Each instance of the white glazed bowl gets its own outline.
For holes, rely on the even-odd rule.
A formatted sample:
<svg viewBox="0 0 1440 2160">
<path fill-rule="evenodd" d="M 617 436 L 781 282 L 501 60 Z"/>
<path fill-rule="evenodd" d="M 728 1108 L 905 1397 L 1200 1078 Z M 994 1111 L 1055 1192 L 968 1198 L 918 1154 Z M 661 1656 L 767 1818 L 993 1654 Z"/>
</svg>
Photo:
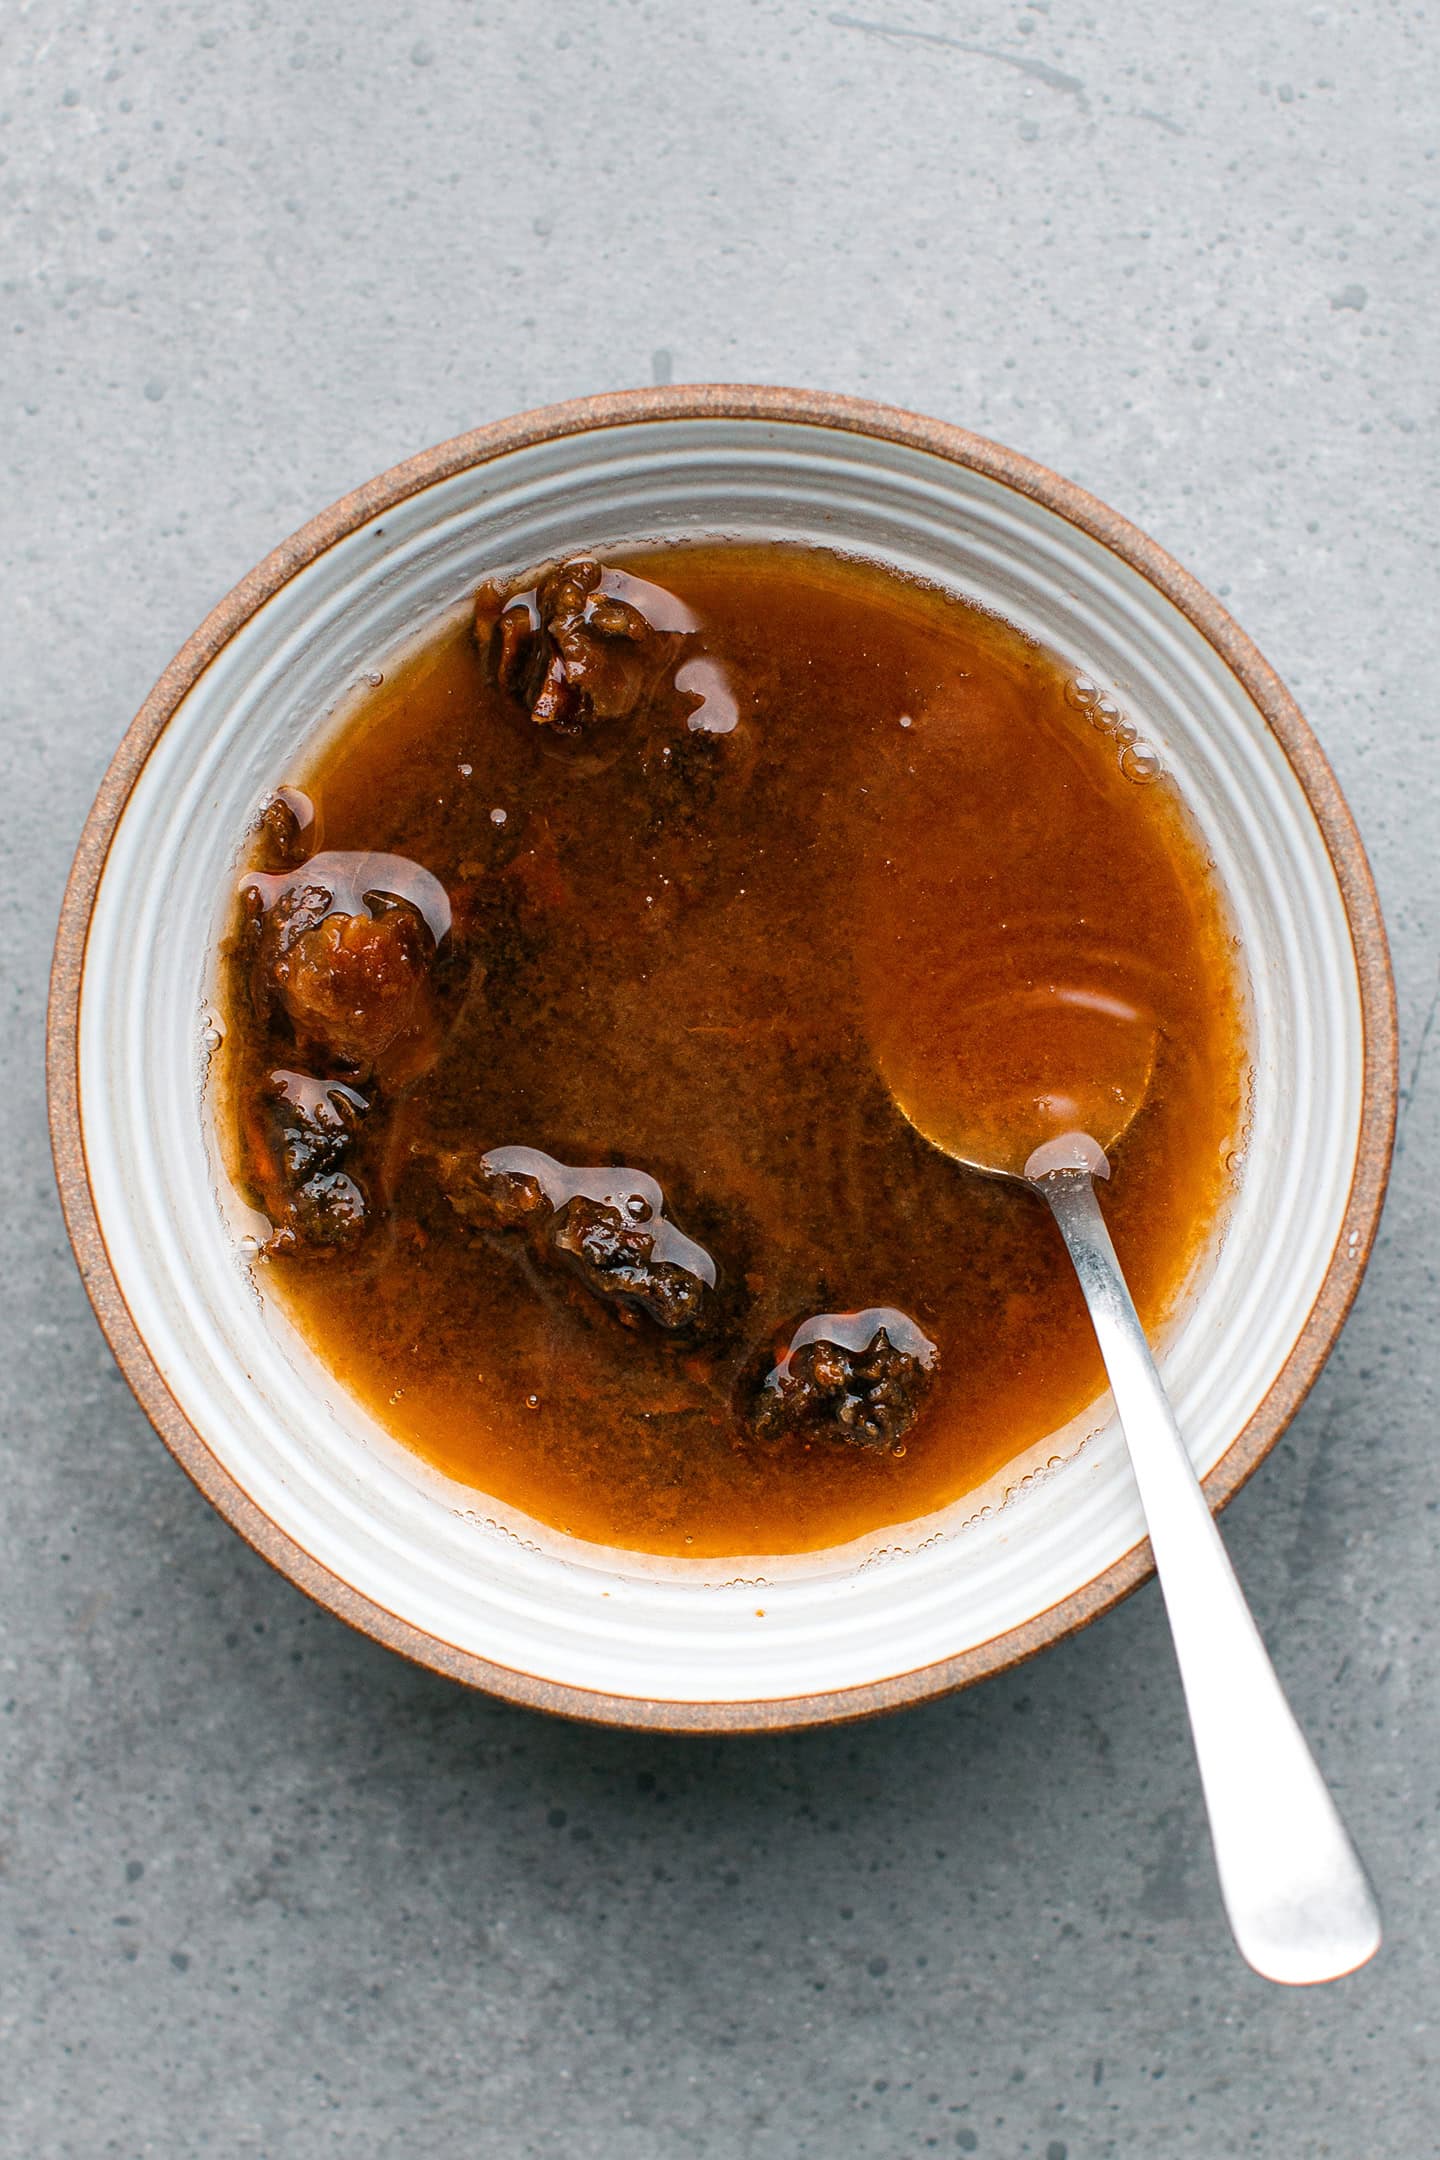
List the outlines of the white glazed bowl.
<svg viewBox="0 0 1440 2160">
<path fill-rule="evenodd" d="M 846 1551 L 724 1566 L 651 1560 L 572 1542 L 437 1476 L 387 1437 L 329 1377 L 250 1278 L 215 1147 L 204 1081 L 212 956 L 247 827 L 273 782 L 294 772 L 369 670 L 492 573 L 565 552 L 702 533 L 787 538 L 875 556 L 966 592 L 1044 640 L 1106 685 L 1163 756 L 1204 832 L 1244 943 L 1253 1009 L 1253 1116 L 1233 1208 L 1164 1345 L 1164 1371 L 1195 1461 L 1218 1506 L 1254 1468 L 1314 1379 L 1358 1284 L 1383 1195 L 1395 1101 L 1391 989 L 1382 929 L 1361 846 L 1322 754 L 1279 683 L 1215 602 L 1130 526 L 1053 475 L 973 436 L 877 407 L 803 393 L 703 388 L 627 394 L 525 416 L 427 453 L 348 498 L 271 557 L 211 617 L 163 677 L 112 766 L 77 856 L 57 948 L 51 1027 L 51 1115 L 66 1214 L 87 1286 L 131 1384 L 184 1466 L 241 1532 L 318 1599 L 408 1655 L 515 1699 L 607 1721 L 704 1729 L 817 1722 L 913 1701 L 1002 1667 L 1100 1612 L 1147 1572 L 1141 1517 L 1118 1429 L 1104 1422 L 1051 1473 Z"/>
</svg>

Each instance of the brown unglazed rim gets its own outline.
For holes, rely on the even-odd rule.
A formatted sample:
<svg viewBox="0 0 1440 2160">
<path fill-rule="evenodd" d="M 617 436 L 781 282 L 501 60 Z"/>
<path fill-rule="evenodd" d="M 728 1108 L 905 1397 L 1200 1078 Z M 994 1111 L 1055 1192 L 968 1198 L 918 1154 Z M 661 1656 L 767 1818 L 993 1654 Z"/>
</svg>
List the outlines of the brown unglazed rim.
<svg viewBox="0 0 1440 2160">
<path fill-rule="evenodd" d="M 1364 1025 L 1364 1088 L 1359 1144 L 1346 1211 L 1321 1287 L 1293 1349 L 1264 1400 L 1204 1482 L 1211 1508 L 1220 1509 L 1261 1463 L 1310 1389 L 1345 1320 L 1373 1246 L 1389 1168 L 1397 1101 L 1397 1051 L 1393 979 L 1377 896 L 1358 831 L 1325 756 L 1284 685 L 1219 603 L 1141 531 L 1079 488 L 1022 456 L 966 431 L 893 408 L 825 393 L 752 386 L 698 385 L 616 393 L 540 409 L 476 430 L 410 459 L 344 497 L 275 550 L 221 602 L 167 667 L 121 743 L 86 822 L 63 901 L 52 972 L 47 1037 L 48 1089 L 52 1145 L 67 1227 L 84 1283 L 103 1330 L 136 1397 L 182 1467 L 232 1526 L 261 1554 L 319 1603 L 381 1643 L 438 1672 L 529 1707 L 600 1723 L 683 1732 L 792 1729 L 873 1715 L 940 1695 L 1004 1670 L 1099 1617 L 1153 1572 L 1149 1543 L 1143 1540 L 1071 1596 L 1013 1629 L 952 1657 L 874 1683 L 787 1699 L 727 1702 L 652 1701 L 557 1684 L 459 1650 L 372 1602 L 315 1560 L 264 1514 L 227 1472 L 177 1405 L 131 1315 L 108 1254 L 88 1175 L 79 1106 L 78 1029 L 86 942 L 99 883 L 114 832 L 141 769 L 180 702 L 220 650 L 282 586 L 335 543 L 399 502 L 463 470 L 547 440 L 633 423 L 729 418 L 840 429 L 892 442 L 963 465 L 1030 498 L 1100 542 L 1165 595 L 1212 646 L 1249 695 L 1283 749 L 1321 830 L 1345 905 L 1358 971 Z"/>
</svg>

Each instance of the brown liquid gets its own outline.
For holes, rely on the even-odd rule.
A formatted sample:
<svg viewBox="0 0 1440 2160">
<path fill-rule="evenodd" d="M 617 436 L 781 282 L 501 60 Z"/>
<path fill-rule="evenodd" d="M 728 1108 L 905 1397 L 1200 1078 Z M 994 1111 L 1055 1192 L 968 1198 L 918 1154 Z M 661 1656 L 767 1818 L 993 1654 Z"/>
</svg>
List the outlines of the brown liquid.
<svg viewBox="0 0 1440 2160">
<path fill-rule="evenodd" d="M 691 681 L 736 728 L 701 745 L 676 697 L 559 743 L 495 686 L 465 624 L 450 623 L 374 690 L 310 772 L 274 775 L 309 790 L 319 812 L 312 845 L 410 856 L 444 885 L 477 961 L 431 1069 L 394 1089 L 378 1183 L 388 1211 L 354 1250 L 274 1257 L 262 1274 L 332 1371 L 403 1441 L 466 1485 L 585 1539 L 692 1557 L 815 1549 L 926 1514 L 985 1482 L 1098 1397 L 1103 1373 L 1076 1283 L 1046 1209 L 1026 1191 L 968 1172 L 917 1135 L 886 1091 L 897 1061 L 943 1109 L 950 1074 L 1015 1063 L 1013 993 L 1072 987 L 1139 1011 L 1146 1034 L 1144 1103 L 1116 1147 L 1104 1207 L 1144 1321 L 1161 1322 L 1217 1214 L 1244 1110 L 1243 1000 L 1223 903 L 1172 786 L 1126 778 L 1115 742 L 1066 701 L 1064 667 L 998 619 L 876 567 L 780 547 L 697 543 L 624 560 L 693 610 L 712 675 Z M 623 1328 L 593 1299 L 554 1292 L 509 1246 L 463 1229 L 414 1154 L 415 1147 L 536 1148 L 566 1165 L 627 1163 L 660 1181 L 672 1220 L 716 1256 L 739 1318 L 716 1349 Z M 932 1391 L 900 1454 L 821 1445 L 764 1451 L 748 1441 L 735 1393 L 809 1315 L 884 1306 L 905 1312 L 940 1350 Z M 231 991 L 230 1060 L 254 1044 L 254 1023 Z"/>
</svg>

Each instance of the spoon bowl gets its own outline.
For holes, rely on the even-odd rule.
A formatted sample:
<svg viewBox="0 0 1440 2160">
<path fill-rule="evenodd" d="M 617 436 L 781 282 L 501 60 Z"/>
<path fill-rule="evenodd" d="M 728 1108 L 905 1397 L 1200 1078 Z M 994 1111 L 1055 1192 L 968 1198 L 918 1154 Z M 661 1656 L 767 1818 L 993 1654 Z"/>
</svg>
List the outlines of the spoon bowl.
<svg viewBox="0 0 1440 2160">
<path fill-rule="evenodd" d="M 965 1006 L 967 1054 L 949 1063 L 935 1054 L 935 1035 L 927 1028 L 910 1029 L 884 1046 L 880 1061 L 893 1098 L 913 1127 L 942 1152 L 984 1173 L 1025 1179 L 1036 1150 L 1075 1134 L 1087 1135 L 1101 1160 L 1116 1147 L 1141 1111 L 1152 1085 L 1159 1042 L 1154 1022 L 1143 1004 L 1116 990 L 1084 983 L 1029 984 L 990 993 Z"/>
</svg>

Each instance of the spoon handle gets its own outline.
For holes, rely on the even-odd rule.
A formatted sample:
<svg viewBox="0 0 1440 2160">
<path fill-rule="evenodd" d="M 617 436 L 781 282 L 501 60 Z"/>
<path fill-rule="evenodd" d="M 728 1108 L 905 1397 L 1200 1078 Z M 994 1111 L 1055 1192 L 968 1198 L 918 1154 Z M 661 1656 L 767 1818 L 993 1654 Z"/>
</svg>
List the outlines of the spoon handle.
<svg viewBox="0 0 1440 2160">
<path fill-rule="evenodd" d="M 1200 1769 L 1224 1904 L 1239 1950 L 1255 1971 L 1276 1982 L 1299 1984 L 1335 1979 L 1367 1961 L 1381 1944 L 1381 1918 L 1366 1874 L 1282 1690 L 1210 1513 L 1123 1276 L 1088 1170 L 1056 1169 L 1032 1180 L 1053 1211 L 1084 1291 L 1134 1469 L 1172 1632 Z"/>
</svg>

